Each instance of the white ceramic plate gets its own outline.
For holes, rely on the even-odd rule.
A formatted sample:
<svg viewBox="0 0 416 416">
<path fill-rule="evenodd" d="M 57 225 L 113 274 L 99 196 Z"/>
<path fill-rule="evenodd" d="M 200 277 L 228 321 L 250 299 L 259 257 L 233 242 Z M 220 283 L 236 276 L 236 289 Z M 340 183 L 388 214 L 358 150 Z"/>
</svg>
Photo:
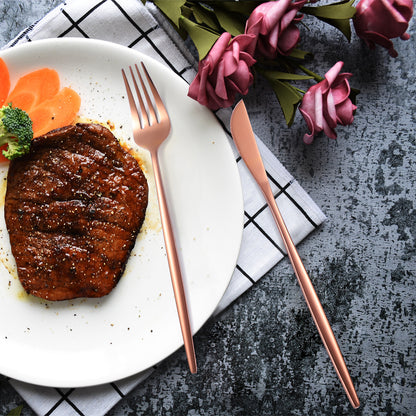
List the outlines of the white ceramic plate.
<svg viewBox="0 0 416 416">
<path fill-rule="evenodd" d="M 212 114 L 187 96 L 187 84 L 163 65 L 135 51 L 107 42 L 82 39 L 54 39 L 34 42 L 0 52 L 11 73 L 12 86 L 21 75 L 42 67 L 55 68 L 60 75 L 62 86 L 70 86 L 80 94 L 82 101 L 80 115 L 97 121 L 114 123 L 116 136 L 133 147 L 129 109 L 120 69 L 141 60 L 145 62 L 171 117 L 172 132 L 161 152 L 162 171 L 182 265 L 192 328 L 195 333 L 211 315 L 226 289 L 236 264 L 243 230 L 243 209 L 241 185 L 232 149 L 221 127 Z M 120 282 L 109 296 L 99 299 L 79 299 L 71 301 L 48 302 L 25 294 L 18 279 L 1 208 L 0 228 L 0 373 L 26 382 L 57 387 L 79 387 L 111 382 L 134 374 L 153 366 L 183 345 L 166 258 L 150 164 L 147 153 L 136 148 L 141 159 L 151 188 L 149 206 L 144 225 Z M 3 204 L 6 187 L 7 164 L 1 168 L 0 200 Z"/>
</svg>

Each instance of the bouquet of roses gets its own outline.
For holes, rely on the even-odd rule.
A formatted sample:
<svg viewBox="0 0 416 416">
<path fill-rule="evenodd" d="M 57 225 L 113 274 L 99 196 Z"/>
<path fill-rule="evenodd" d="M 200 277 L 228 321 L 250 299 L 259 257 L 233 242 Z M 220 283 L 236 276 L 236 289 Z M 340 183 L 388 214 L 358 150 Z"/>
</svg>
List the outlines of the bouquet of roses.
<svg viewBox="0 0 416 416">
<path fill-rule="evenodd" d="M 311 132 L 304 135 L 304 143 L 312 143 L 315 135 L 322 131 L 330 138 L 336 139 L 335 126 L 352 124 L 356 108 L 355 99 L 358 92 L 349 86 L 350 73 L 341 73 L 343 62 L 338 62 L 322 77 L 305 67 L 310 53 L 299 49 L 301 35 L 298 26 L 306 15 L 317 18 L 341 31 L 349 41 L 351 37 L 351 25 L 356 33 L 372 49 L 376 44 L 386 48 L 392 57 L 398 56 L 391 39 L 399 37 L 404 40 L 410 39 L 406 31 L 413 12 L 412 0 L 359 0 L 355 6 L 355 0 L 345 0 L 334 3 L 326 1 L 321 6 L 317 0 L 230 1 L 152 0 L 154 4 L 165 14 L 172 24 L 184 38 L 189 36 L 195 45 L 199 55 L 199 66 L 197 75 L 190 86 L 188 95 L 212 110 L 232 106 L 237 95 L 246 95 L 254 79 L 254 74 L 259 74 L 267 79 L 274 91 L 282 109 L 287 125 L 291 126 L 298 108 Z M 302 80 L 310 80 L 315 83 L 305 92 L 293 84 Z"/>
</svg>

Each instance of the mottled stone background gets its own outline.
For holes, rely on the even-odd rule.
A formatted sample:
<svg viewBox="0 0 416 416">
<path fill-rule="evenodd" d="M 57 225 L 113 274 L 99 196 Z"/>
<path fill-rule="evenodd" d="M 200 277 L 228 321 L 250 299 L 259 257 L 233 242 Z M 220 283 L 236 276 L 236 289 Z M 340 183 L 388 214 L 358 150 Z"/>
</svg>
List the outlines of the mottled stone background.
<svg viewBox="0 0 416 416">
<path fill-rule="evenodd" d="M 342 348 L 363 406 L 354 412 L 348 403 L 315 329 L 288 261 L 282 262 L 218 318 L 208 323 L 195 337 L 199 373 L 195 377 L 189 374 L 183 350 L 178 352 L 164 362 L 150 378 L 124 399 L 110 412 L 110 416 L 129 415 L 242 415 L 335 415 L 410 416 L 416 414 L 415 327 L 416 300 L 415 277 L 416 204 L 415 193 L 416 148 L 415 125 L 416 104 L 415 41 L 416 37 L 414 19 L 409 30 L 412 37 L 409 41 L 394 41 L 400 56 L 393 60 L 381 47 L 372 52 L 354 36 L 350 44 L 337 32 L 306 17 L 302 29 L 303 49 L 315 51 L 312 68 L 323 75 L 338 59 L 345 62 L 344 70 L 353 73 L 352 86 L 359 89 L 358 108 L 353 125 L 339 128 L 336 142 L 321 136 L 309 147 L 301 142 L 306 126 L 299 113 L 292 128 L 286 128 L 279 107 L 271 90 L 260 79 L 245 99 L 255 130 L 329 217 L 327 223 L 300 245 L 299 249 Z M 0 1 L 0 46 L 60 2 L 49 0 Z M 0 414 L 4 415 L 23 401 L 0 375 Z M 26 405 L 22 415 L 34 415 Z"/>
</svg>

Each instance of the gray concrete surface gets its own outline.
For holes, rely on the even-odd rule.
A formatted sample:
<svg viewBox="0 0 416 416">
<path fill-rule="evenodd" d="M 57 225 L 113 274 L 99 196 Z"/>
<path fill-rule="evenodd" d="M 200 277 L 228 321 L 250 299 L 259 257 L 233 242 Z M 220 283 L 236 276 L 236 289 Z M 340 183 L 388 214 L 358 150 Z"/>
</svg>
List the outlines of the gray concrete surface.
<svg viewBox="0 0 416 416">
<path fill-rule="evenodd" d="M 245 99 L 255 131 L 308 192 L 328 216 L 327 223 L 300 245 L 299 249 L 342 348 L 362 404 L 360 409 L 353 411 L 346 399 L 312 322 L 288 261 L 282 262 L 219 317 L 205 325 L 195 338 L 200 371 L 195 377 L 189 374 L 184 354 L 181 350 L 165 361 L 151 377 L 120 402 L 108 415 L 217 415 L 333 415 L 410 416 L 416 414 L 416 341 L 415 337 L 416 291 L 415 287 L 416 223 L 415 173 L 416 167 L 416 118 L 415 27 L 414 18 L 410 28 L 411 40 L 395 42 L 400 57 L 393 59 L 381 48 L 371 51 L 354 36 L 350 45 L 334 31 L 322 26 L 322 30 L 303 31 L 307 40 L 301 47 L 315 51 L 314 68 L 322 74 L 339 59 L 345 62 L 344 70 L 354 74 L 350 84 L 361 90 L 358 100 L 358 109 L 352 126 L 338 128 L 338 139 L 334 141 L 321 136 L 309 147 L 302 142 L 305 125 L 299 113 L 292 128 L 286 128 L 278 105 L 270 89 L 261 80 Z M 0 5 L 0 45 L 4 45 L 21 30 L 59 2 L 45 0 L 13 2 L 1 0 Z M 0 411 L 2 415 L 23 402 L 4 377 L 0 377 Z M 25 405 L 22 415 L 34 415 Z"/>
</svg>

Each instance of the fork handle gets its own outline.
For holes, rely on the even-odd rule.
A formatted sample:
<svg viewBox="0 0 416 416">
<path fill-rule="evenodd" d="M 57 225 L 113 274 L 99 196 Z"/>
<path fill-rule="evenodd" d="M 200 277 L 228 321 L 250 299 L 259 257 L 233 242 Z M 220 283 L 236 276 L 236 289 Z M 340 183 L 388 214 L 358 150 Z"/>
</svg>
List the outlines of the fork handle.
<svg viewBox="0 0 416 416">
<path fill-rule="evenodd" d="M 309 309 L 322 340 L 349 400 L 353 408 L 358 408 L 360 403 L 355 390 L 343 357 L 328 320 L 310 279 L 293 242 L 283 219 L 278 208 L 272 192 L 268 183 L 259 184 L 274 218 L 282 238 L 290 260 Z"/>
<path fill-rule="evenodd" d="M 172 228 L 163 185 L 158 158 L 157 150 L 151 152 L 151 157 L 155 180 L 160 213 L 164 238 L 174 294 L 184 343 L 185 350 L 190 370 L 193 374 L 197 372 L 197 367 L 193 339 L 190 324 L 186 299 L 183 283 L 179 260 L 177 253 L 174 235 Z"/>
</svg>

